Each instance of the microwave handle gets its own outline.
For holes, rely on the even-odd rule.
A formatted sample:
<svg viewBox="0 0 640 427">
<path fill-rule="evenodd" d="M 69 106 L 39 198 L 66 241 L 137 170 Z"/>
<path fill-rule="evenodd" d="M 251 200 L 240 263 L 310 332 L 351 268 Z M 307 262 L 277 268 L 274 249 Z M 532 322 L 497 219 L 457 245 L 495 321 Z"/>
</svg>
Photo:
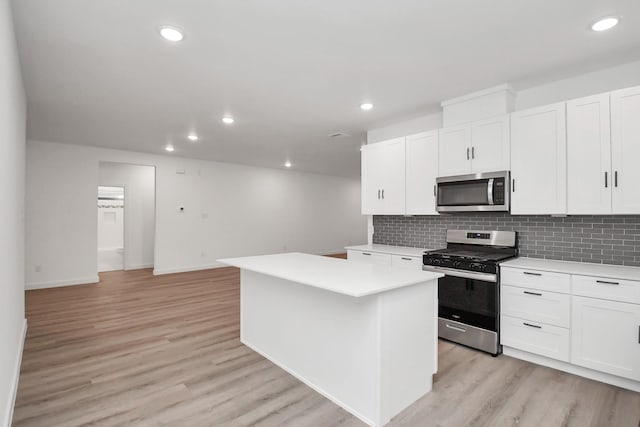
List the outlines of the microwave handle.
<svg viewBox="0 0 640 427">
<path fill-rule="evenodd" d="M 490 205 L 494 205 L 493 191 L 494 183 L 494 178 L 490 178 L 488 181 L 487 195 L 488 199 L 488 204 Z"/>
</svg>

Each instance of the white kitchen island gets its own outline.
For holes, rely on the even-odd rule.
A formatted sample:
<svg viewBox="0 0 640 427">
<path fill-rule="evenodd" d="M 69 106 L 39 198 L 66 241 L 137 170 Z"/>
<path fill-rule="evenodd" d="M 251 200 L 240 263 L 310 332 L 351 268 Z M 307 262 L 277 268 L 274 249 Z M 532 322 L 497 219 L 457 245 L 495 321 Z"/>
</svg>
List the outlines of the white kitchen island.
<svg viewBox="0 0 640 427">
<path fill-rule="evenodd" d="M 442 274 L 410 270 L 397 267 L 360 263 L 334 258 L 298 253 L 270 255 L 218 260 L 241 269 L 241 341 L 248 346 L 368 424 L 374 426 L 382 426 L 398 413 L 432 389 L 432 375 L 437 371 L 437 280 Z"/>
</svg>

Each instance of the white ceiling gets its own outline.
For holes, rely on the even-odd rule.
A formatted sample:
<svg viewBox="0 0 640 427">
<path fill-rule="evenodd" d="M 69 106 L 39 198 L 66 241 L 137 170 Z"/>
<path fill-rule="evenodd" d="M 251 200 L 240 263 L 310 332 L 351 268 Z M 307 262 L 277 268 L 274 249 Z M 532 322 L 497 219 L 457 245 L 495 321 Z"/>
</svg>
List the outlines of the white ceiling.
<svg viewBox="0 0 640 427">
<path fill-rule="evenodd" d="M 167 142 L 177 147 L 173 155 L 282 168 L 284 161 L 290 159 L 294 169 L 346 176 L 359 175 L 359 149 L 367 129 L 398 119 L 438 109 L 439 101 L 506 82 L 525 86 L 640 58 L 640 0 L 490 0 L 271 0 L 13 0 L 16 27 L 29 105 L 28 138 L 164 154 Z M 595 18 L 610 14 L 624 15 L 621 24 L 610 32 L 597 34 L 587 28 Z M 183 28 L 186 39 L 176 45 L 165 41 L 156 33 L 159 26 L 168 24 Z M 219 122 L 224 113 L 233 115 L 237 122 L 230 127 Z M 363 99 L 372 101 L 376 107 L 367 113 L 358 108 Z M 326 136 L 341 131 L 353 136 L 333 141 Z M 186 135 L 193 130 L 202 138 L 196 143 L 187 142 Z"/>
</svg>

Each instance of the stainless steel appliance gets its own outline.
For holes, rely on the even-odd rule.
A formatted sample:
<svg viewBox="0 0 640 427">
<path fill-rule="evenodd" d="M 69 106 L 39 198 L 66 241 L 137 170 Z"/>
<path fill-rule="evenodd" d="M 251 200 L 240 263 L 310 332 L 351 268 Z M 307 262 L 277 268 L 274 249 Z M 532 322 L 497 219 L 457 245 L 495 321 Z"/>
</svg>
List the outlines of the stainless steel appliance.
<svg viewBox="0 0 640 427">
<path fill-rule="evenodd" d="M 436 208 L 438 212 L 498 211 L 510 211 L 510 171 L 502 171 L 501 172 L 483 173 L 436 178 L 436 196 L 437 204 Z"/>
<path fill-rule="evenodd" d="M 445 277 L 439 278 L 438 289 L 439 306 L 438 310 L 439 322 L 439 337 L 490 353 L 495 356 L 501 353 L 499 342 L 500 275 L 499 262 L 517 256 L 517 240 L 516 232 L 508 231 L 483 231 L 447 230 L 447 248 L 426 252 L 423 256 L 423 270 L 445 273 Z"/>
</svg>

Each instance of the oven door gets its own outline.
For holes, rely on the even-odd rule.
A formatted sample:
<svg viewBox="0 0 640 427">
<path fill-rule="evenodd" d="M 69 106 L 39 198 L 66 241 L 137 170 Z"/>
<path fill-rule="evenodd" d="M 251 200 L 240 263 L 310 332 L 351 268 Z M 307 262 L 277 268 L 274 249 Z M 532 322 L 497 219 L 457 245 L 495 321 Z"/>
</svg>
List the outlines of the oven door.
<svg viewBox="0 0 640 427">
<path fill-rule="evenodd" d="M 447 275 L 439 279 L 438 286 L 439 310 L 439 317 L 462 323 L 491 331 L 497 332 L 498 322 L 498 282 L 485 281 L 467 277 L 459 277 Z"/>
<path fill-rule="evenodd" d="M 437 178 L 437 212 L 493 211 L 509 211 L 509 186 L 510 180 L 508 171 L 503 172 L 487 173 Z"/>
</svg>

